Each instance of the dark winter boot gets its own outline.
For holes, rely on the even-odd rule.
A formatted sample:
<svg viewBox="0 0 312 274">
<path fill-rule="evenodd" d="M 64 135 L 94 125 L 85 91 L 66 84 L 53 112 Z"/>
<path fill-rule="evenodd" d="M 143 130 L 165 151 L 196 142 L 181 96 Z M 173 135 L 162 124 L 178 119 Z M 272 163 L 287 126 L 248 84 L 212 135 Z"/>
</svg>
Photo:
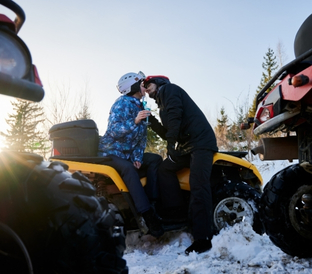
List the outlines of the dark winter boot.
<svg viewBox="0 0 312 274">
<path fill-rule="evenodd" d="M 185 254 L 188 255 L 192 252 L 194 251 L 199 254 L 209 250 L 212 248 L 211 240 L 207 239 L 201 239 L 199 240 L 195 240 L 192 245 L 188 247 L 185 251 Z"/>
<path fill-rule="evenodd" d="M 143 217 L 148 228 L 149 228 L 149 232 L 152 236 L 157 237 L 159 237 L 163 235 L 164 234 L 164 230 L 162 226 L 160 221 L 151 207 L 149 210 L 143 213 L 142 214 Z"/>
</svg>

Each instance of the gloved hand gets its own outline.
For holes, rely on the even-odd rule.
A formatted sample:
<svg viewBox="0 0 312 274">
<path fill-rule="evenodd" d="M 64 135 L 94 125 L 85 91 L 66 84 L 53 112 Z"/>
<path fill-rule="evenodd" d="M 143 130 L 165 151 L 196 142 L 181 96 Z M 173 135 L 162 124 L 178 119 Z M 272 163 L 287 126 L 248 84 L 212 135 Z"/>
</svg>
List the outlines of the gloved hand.
<svg viewBox="0 0 312 274">
<path fill-rule="evenodd" d="M 172 142 L 168 142 L 167 147 L 167 157 L 173 162 L 177 162 L 178 158 L 180 155 L 180 153 L 176 150 L 175 149 L 175 144 Z"/>
</svg>

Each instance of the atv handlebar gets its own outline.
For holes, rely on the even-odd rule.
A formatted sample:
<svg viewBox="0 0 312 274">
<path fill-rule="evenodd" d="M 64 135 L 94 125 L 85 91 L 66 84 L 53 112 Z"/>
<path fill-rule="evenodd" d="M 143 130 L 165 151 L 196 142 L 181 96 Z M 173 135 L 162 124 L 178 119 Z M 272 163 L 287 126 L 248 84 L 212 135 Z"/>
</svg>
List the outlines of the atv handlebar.
<svg viewBox="0 0 312 274">
<path fill-rule="evenodd" d="M 0 72 L 0 94 L 6 95 L 35 102 L 39 102 L 43 99 L 44 95 L 44 91 L 42 87 L 39 85 L 34 83 L 27 80 L 20 79 Z"/>
<path fill-rule="evenodd" d="M 16 17 L 14 21 L 16 28 L 16 33 L 18 33 L 25 21 L 26 17 L 24 12 L 22 8 L 14 2 L 11 0 L 0 0 L 0 4 L 6 7 L 12 11 L 16 14 Z"/>
<path fill-rule="evenodd" d="M 13 73 L 10 76 L 10 69 L 8 73 L 3 73 L 0 67 L 0 94 L 6 95 L 35 102 L 40 102 L 44 96 L 44 91 L 42 87 L 41 82 L 37 73 L 35 66 L 31 64 L 31 58 L 30 53 L 27 47 L 20 38 L 18 39 L 17 33 L 21 28 L 25 21 L 26 16 L 22 8 L 12 0 L 0 0 L 0 4 L 14 12 L 16 16 L 14 23 L 10 20 L 11 29 L 9 33 L 5 28 L 1 33 L 1 38 L 3 38 L 4 43 L 2 51 L 8 51 L 6 54 L 12 59 L 8 60 L 13 62 L 15 66 L 20 67 L 26 66 L 22 71 L 24 74 L 22 79 Z M 15 30 L 12 34 L 13 24 L 15 26 Z M 3 56 L 1 56 L 0 61 L 1 62 Z M 3 23 L 1 20 L 1 28 Z"/>
</svg>

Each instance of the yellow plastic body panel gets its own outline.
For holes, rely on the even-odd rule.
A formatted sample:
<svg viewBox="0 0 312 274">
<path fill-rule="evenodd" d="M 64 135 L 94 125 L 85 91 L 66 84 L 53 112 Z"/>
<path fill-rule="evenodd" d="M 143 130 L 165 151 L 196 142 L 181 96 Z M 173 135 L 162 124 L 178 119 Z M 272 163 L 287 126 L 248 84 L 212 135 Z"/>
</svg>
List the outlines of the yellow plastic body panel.
<svg viewBox="0 0 312 274">
<path fill-rule="evenodd" d="M 247 161 L 237 157 L 226 154 L 220 153 L 215 153 L 213 159 L 213 163 L 214 165 L 217 161 L 221 161 L 228 162 L 232 165 L 235 164 L 249 169 L 252 170 L 255 175 L 259 180 L 260 184 L 263 185 L 263 180 L 257 168 L 251 163 Z M 189 178 L 189 168 L 185 168 L 185 169 L 180 170 L 177 174 L 180 184 L 181 189 L 190 191 Z"/>
<path fill-rule="evenodd" d="M 68 165 L 69 167 L 69 171 L 72 172 L 79 171 L 82 173 L 96 173 L 104 175 L 111 178 L 120 191 L 127 192 L 129 192 L 125 184 L 117 171 L 113 168 L 109 166 L 105 165 L 88 163 L 72 161 L 56 159 L 50 159 L 53 161 L 59 161 L 64 163 Z"/>
<path fill-rule="evenodd" d="M 129 191 L 124 182 L 118 173 L 115 169 L 109 166 L 100 164 L 96 164 L 88 163 L 57 159 L 52 159 L 52 161 L 60 161 L 68 165 L 70 172 L 80 171 L 82 173 L 94 173 L 101 174 L 105 176 L 110 177 L 114 182 L 118 189 L 123 192 L 129 192 Z M 226 154 L 220 153 L 215 153 L 213 159 L 213 163 L 216 163 L 218 161 L 228 162 L 232 165 L 235 164 L 252 170 L 253 172 L 258 178 L 262 186 L 263 182 L 262 178 L 256 167 L 251 163 L 247 161 L 237 157 Z M 176 173 L 178 177 L 180 183 L 181 189 L 189 191 L 190 190 L 189 179 L 189 168 L 185 168 Z M 146 178 L 142 178 L 141 182 L 144 187 L 146 183 Z"/>
<path fill-rule="evenodd" d="M 215 153 L 213 159 L 213 163 L 214 163 L 221 160 L 242 166 L 248 169 L 252 170 L 255 175 L 259 180 L 260 184 L 263 185 L 263 181 L 262 177 L 260 173 L 254 164 L 251 163 L 246 160 L 233 156 L 227 154 L 221 153 Z"/>
</svg>

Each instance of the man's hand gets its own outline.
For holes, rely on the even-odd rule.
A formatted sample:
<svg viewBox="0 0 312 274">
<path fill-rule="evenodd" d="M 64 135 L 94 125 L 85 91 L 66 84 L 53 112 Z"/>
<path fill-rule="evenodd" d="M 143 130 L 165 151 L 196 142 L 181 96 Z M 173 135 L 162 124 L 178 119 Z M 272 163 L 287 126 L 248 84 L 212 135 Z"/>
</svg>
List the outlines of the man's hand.
<svg viewBox="0 0 312 274">
<path fill-rule="evenodd" d="M 167 156 L 172 162 L 176 162 L 178 157 L 180 156 L 180 153 L 179 152 L 175 150 L 175 144 L 170 142 L 170 143 L 167 144 Z"/>
<path fill-rule="evenodd" d="M 141 163 L 138 161 L 134 161 L 136 162 L 133 162 L 134 167 L 138 169 L 141 167 Z"/>
</svg>

